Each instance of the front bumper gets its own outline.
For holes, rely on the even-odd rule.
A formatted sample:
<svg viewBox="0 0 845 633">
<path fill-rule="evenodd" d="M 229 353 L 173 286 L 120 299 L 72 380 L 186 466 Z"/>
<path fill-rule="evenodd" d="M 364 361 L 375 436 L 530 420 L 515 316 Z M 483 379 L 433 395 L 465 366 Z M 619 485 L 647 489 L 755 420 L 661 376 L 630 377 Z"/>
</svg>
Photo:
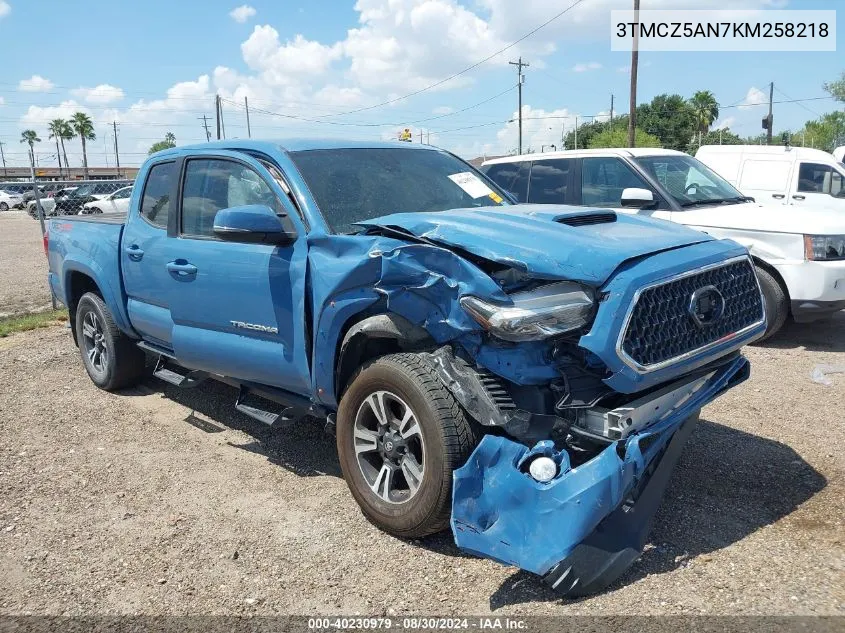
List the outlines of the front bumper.
<svg viewBox="0 0 845 633">
<path fill-rule="evenodd" d="M 749 377 L 749 362 L 740 356 L 715 372 L 708 383 L 666 417 L 623 440 L 613 442 L 590 461 L 568 470 L 569 457 L 564 451 L 554 456 L 565 467 L 550 483 L 539 483 L 519 468 L 530 448 L 500 436 L 486 435 L 466 464 L 454 473 L 453 504 L 451 524 L 457 546 L 469 552 L 544 576 L 559 591 L 570 594 L 599 591 L 621 575 L 641 552 L 668 479 L 693 425 L 683 423 L 718 395 Z"/>
<path fill-rule="evenodd" d="M 793 263 L 776 264 L 775 268 L 784 280 L 790 296 L 792 312 L 797 321 L 806 321 L 825 316 L 842 308 L 845 304 L 845 261 L 802 261 Z"/>
</svg>

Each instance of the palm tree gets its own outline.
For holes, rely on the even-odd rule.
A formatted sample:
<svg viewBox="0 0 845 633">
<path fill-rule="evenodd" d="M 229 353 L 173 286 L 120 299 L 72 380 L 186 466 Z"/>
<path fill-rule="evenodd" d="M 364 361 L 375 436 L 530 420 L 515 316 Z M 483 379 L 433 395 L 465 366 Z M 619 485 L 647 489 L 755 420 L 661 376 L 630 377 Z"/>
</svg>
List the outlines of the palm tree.
<svg viewBox="0 0 845 633">
<path fill-rule="evenodd" d="M 69 164 L 65 148 L 65 141 L 73 139 L 75 136 L 73 129 L 67 120 L 62 120 L 62 125 L 60 129 L 59 139 L 60 141 L 65 167 L 69 177 Z"/>
<path fill-rule="evenodd" d="M 87 159 L 86 141 L 92 141 L 96 140 L 96 136 L 91 118 L 86 114 L 82 112 L 77 112 L 70 118 L 70 124 L 76 136 L 80 136 L 82 147 L 84 176 L 86 180 L 89 178 Z"/>
<path fill-rule="evenodd" d="M 714 95 L 709 91 L 697 91 L 689 101 L 690 105 L 695 110 L 700 146 L 702 132 L 706 133 L 714 122 L 718 119 L 719 113 L 719 107 Z"/>
<path fill-rule="evenodd" d="M 27 143 L 29 147 L 29 155 L 33 172 L 35 168 L 34 155 L 34 144 L 41 141 L 36 132 L 30 129 L 31 130 L 26 130 L 21 133 L 21 143 Z"/>
<path fill-rule="evenodd" d="M 59 118 L 53 120 L 49 123 L 48 128 L 50 133 L 48 139 L 55 139 L 57 153 L 57 157 L 60 179 L 62 175 L 62 160 L 59 143 L 63 127 L 67 124 L 63 119 Z M 68 167 L 66 163 L 65 167 Z"/>
</svg>

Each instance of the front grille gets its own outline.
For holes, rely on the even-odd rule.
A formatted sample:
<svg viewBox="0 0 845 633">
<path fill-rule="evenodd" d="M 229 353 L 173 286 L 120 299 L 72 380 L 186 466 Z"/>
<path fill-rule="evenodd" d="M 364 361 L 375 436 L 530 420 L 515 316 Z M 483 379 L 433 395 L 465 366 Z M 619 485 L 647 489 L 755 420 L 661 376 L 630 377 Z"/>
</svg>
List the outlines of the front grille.
<svg viewBox="0 0 845 633">
<path fill-rule="evenodd" d="M 646 368 L 666 362 L 703 348 L 762 320 L 763 316 L 762 301 L 753 266 L 747 258 L 718 267 L 705 270 L 645 289 L 640 295 L 630 317 L 623 337 L 622 350 L 631 360 Z M 712 285 L 724 298 L 722 315 L 708 324 L 698 324 L 690 312 L 690 302 L 695 292 Z"/>
</svg>

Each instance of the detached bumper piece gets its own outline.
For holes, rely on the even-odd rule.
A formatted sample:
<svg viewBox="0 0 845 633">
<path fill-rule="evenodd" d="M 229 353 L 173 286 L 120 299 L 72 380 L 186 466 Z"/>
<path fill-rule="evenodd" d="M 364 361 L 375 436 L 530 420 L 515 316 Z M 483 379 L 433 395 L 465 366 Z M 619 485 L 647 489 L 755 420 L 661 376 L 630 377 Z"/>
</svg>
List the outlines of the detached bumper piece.
<svg viewBox="0 0 845 633">
<path fill-rule="evenodd" d="M 567 451 L 555 451 L 550 442 L 540 442 L 532 449 L 501 436 L 486 435 L 463 467 L 454 472 L 453 506 L 451 524 L 456 544 L 468 552 L 535 573 L 562 595 L 577 596 L 601 591 L 623 574 L 641 553 L 673 469 L 695 424 L 694 413 L 725 390 L 745 380 L 749 374 L 748 361 L 740 357 L 719 369 L 699 390 L 671 415 L 624 439 L 614 442 L 589 461 L 570 469 Z M 528 464 L 539 455 L 552 458 L 559 468 L 556 476 L 545 484 L 530 477 Z"/>
</svg>

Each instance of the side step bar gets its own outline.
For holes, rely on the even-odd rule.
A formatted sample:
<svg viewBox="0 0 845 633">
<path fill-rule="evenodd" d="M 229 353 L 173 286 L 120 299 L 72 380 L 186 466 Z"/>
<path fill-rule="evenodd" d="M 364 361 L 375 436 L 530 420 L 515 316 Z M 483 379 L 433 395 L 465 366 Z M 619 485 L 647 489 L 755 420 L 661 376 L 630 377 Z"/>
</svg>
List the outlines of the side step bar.
<svg viewBox="0 0 845 633">
<path fill-rule="evenodd" d="M 172 385 L 183 388 L 193 388 L 204 382 L 209 376 L 208 372 L 200 371 L 191 371 L 186 374 L 181 374 L 168 368 L 166 357 L 159 356 L 153 375 L 158 378 Z"/>
</svg>

